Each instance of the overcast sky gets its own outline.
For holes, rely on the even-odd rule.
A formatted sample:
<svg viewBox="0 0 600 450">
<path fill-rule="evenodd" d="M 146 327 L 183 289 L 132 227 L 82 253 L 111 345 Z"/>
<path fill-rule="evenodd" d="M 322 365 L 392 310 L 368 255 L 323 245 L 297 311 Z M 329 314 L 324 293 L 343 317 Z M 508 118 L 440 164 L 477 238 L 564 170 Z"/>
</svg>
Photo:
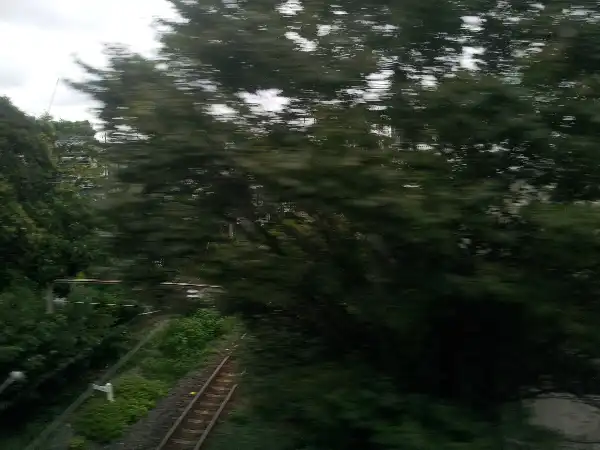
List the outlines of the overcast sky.
<svg viewBox="0 0 600 450">
<path fill-rule="evenodd" d="M 84 75 L 74 62 L 75 55 L 93 66 L 101 66 L 106 62 L 101 52 L 105 43 L 118 43 L 128 45 L 132 50 L 150 55 L 156 48 L 156 33 L 151 25 L 156 17 L 175 18 L 174 13 L 166 0 L 0 0 L 0 91 L 0 95 L 7 95 L 20 108 L 30 114 L 38 116 L 47 111 L 58 79 L 80 79 Z M 89 98 L 63 84 L 58 84 L 50 112 L 55 117 L 70 120 L 94 119 L 90 110 L 94 105 Z M 260 109 L 277 110 L 285 100 L 269 93 L 248 99 L 261 105 Z"/>
<path fill-rule="evenodd" d="M 94 66 L 103 65 L 102 43 L 121 43 L 129 45 L 134 50 L 150 54 L 156 46 L 152 22 L 155 17 L 174 17 L 169 5 L 165 0 L 0 0 L 0 94 L 11 98 L 18 107 L 31 114 L 40 115 L 47 110 L 58 78 L 81 78 L 82 74 L 73 61 L 75 54 Z M 51 111 L 53 116 L 71 120 L 92 119 L 89 108 L 94 106 L 89 99 L 63 85 L 58 85 Z"/>
</svg>

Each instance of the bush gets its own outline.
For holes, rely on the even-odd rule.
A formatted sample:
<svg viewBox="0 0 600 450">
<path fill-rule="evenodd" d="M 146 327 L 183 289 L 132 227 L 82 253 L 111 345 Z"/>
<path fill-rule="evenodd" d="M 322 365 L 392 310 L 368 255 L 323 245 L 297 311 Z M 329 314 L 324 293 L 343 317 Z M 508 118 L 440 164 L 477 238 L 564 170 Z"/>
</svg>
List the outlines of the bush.
<svg viewBox="0 0 600 450">
<path fill-rule="evenodd" d="M 165 330 L 156 335 L 149 347 L 142 351 L 142 359 L 137 362 L 135 372 L 128 372 L 115 381 L 115 401 L 111 403 L 99 395 L 87 403 L 76 418 L 73 425 L 78 434 L 92 441 L 99 443 L 109 442 L 120 437 L 128 426 L 136 422 L 154 408 L 157 400 L 166 395 L 171 384 L 201 363 L 210 343 L 225 332 L 230 331 L 231 326 L 215 312 L 201 309 L 192 316 L 173 320 Z"/>
<path fill-rule="evenodd" d="M 143 359 L 138 363 L 138 367 L 142 374 L 148 378 L 159 379 L 169 382 L 173 382 L 198 366 L 205 357 L 205 353 L 209 351 L 209 344 L 220 336 L 232 330 L 232 325 L 213 311 L 201 310 L 191 316 L 174 320 L 157 338 L 153 347 L 146 350 Z"/>
<path fill-rule="evenodd" d="M 208 310 L 199 310 L 193 316 L 173 321 L 167 329 L 159 347 L 163 355 L 168 358 L 184 360 L 198 356 L 206 347 L 209 342 L 213 340 L 221 334 L 223 330 L 223 320 L 216 312 Z"/>
<path fill-rule="evenodd" d="M 85 304 L 70 303 L 63 306 L 57 306 L 54 314 L 46 314 L 44 293 L 29 281 L 23 279 L 0 293 L 0 315 L 3 327 L 0 333 L 0 375 L 16 369 L 26 372 L 28 378 L 27 389 L 22 389 L 22 384 L 16 383 L 3 392 L 0 407 L 0 435 L 12 435 L 22 423 L 35 420 L 37 414 L 43 414 L 45 409 L 69 400 L 73 390 L 80 389 L 75 380 L 85 381 L 90 372 L 110 364 L 128 348 L 129 336 L 124 327 L 120 330 L 115 328 L 116 319 L 112 310 Z M 108 297 L 100 290 L 86 288 L 85 292 L 74 294 L 71 302 L 79 301 L 94 302 L 114 301 L 113 297 Z"/>
<path fill-rule="evenodd" d="M 155 405 L 157 400 L 168 393 L 168 385 L 162 381 L 154 380 L 149 380 L 137 374 L 127 374 L 115 382 L 115 402 L 109 402 L 104 398 L 98 397 L 91 400 L 82 410 L 76 418 L 73 425 L 76 431 L 82 436 L 95 442 L 104 443 L 120 437 L 127 427 L 146 415 Z"/>
<path fill-rule="evenodd" d="M 87 448 L 87 444 L 86 439 L 80 436 L 74 436 L 70 441 L 68 446 L 68 450 L 86 450 Z"/>
</svg>

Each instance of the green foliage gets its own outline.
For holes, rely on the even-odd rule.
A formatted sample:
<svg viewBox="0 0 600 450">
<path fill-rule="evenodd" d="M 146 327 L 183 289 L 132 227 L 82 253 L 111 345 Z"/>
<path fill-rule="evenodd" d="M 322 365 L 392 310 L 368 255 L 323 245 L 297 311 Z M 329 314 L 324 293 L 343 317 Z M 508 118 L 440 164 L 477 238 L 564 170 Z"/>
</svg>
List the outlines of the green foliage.
<svg viewBox="0 0 600 450">
<path fill-rule="evenodd" d="M 224 320 L 212 311 L 198 311 L 194 316 L 175 319 L 162 331 L 158 333 L 145 348 L 140 351 L 140 355 L 134 362 L 130 370 L 114 381 L 115 391 L 115 402 L 109 402 L 101 395 L 87 402 L 76 415 L 73 425 L 78 434 L 93 442 L 102 443 L 109 442 L 121 436 L 128 427 L 146 415 L 155 405 L 157 400 L 166 395 L 170 386 L 187 373 L 201 365 L 210 351 L 210 345 L 227 330 L 224 326 Z"/>
<path fill-rule="evenodd" d="M 69 298 L 70 303 L 52 315 L 45 313 L 45 290 L 55 278 L 74 276 L 100 260 L 104 249 L 95 229 L 101 223 L 91 201 L 82 195 L 82 179 L 91 175 L 80 170 L 77 176 L 66 164 L 78 151 L 91 156 L 97 149 L 93 141 L 94 132 L 89 123 L 54 122 L 48 116 L 37 119 L 27 116 L 3 96 L 0 100 L 0 269 L 0 314 L 3 326 L 0 335 L 0 375 L 2 379 L 12 370 L 23 370 L 27 375 L 26 383 L 13 383 L 0 397 L 0 430 L 3 440 L 0 446 L 9 445 L 14 438 L 16 448 L 24 448 L 16 435 L 36 433 L 28 422 L 46 420 L 55 407 L 72 398 L 70 391 L 80 389 L 87 384 L 90 372 L 102 368 L 121 354 L 127 346 L 129 334 L 123 326 L 122 308 L 105 307 L 106 303 L 119 303 L 122 296 L 92 289 L 75 289 Z M 72 303 L 78 301 L 100 303 L 97 307 Z"/>
<path fill-rule="evenodd" d="M 3 207 L 0 216 L 0 243 L 2 250 L 0 257 L 0 292 L 12 282 L 14 276 L 27 278 L 42 285 L 62 276 L 73 275 L 87 267 L 94 258 L 94 251 L 90 246 L 95 234 L 96 219 L 89 205 L 73 190 L 57 182 L 61 175 L 52 158 L 53 142 L 48 136 L 52 131 L 48 124 L 28 117 L 11 104 L 6 98 L 0 98 L 0 197 Z"/>
<path fill-rule="evenodd" d="M 115 249 L 148 268 L 160 266 L 162 273 L 183 272 L 227 288 L 220 300 L 224 310 L 240 316 L 256 340 L 248 343 L 246 364 L 253 406 L 265 419 L 295 430 L 296 445 L 316 449 L 500 449 L 520 436 L 521 444 L 542 445 L 523 414 L 514 414 L 521 422 L 504 428 L 505 408 L 547 390 L 599 394 L 597 361 L 600 356 L 600 240 L 597 229 L 600 218 L 600 161 L 596 128 L 600 114 L 598 66 L 599 16 L 590 2 L 537 2 L 455 1 L 383 2 L 376 0 L 302 1 L 294 12 L 288 2 L 170 1 L 182 17 L 163 34 L 160 64 L 115 47 L 108 69 L 87 68 L 94 79 L 80 87 L 104 105 L 100 114 L 112 136 L 109 152 L 121 165 L 111 211 L 116 224 Z M 250 107 L 243 98 L 266 89 L 277 90 L 288 102 L 280 111 L 266 112 Z M 458 65 L 464 45 L 485 49 L 472 71 Z M 226 104 L 233 112 L 216 117 L 214 105 Z M 236 223 L 237 239 L 230 240 L 222 230 Z M 479 26 L 466 26 L 465 17 L 479 19 Z M 302 49 L 294 34 L 313 44 Z M 385 76 L 386 85 L 371 82 Z"/>
<path fill-rule="evenodd" d="M 58 121 L 50 121 L 49 126 L 53 127 L 54 147 L 53 157 L 61 173 L 61 177 L 65 183 L 72 186 L 81 194 L 101 194 L 102 183 L 106 178 L 108 170 L 107 162 L 103 160 L 103 148 L 101 143 L 95 138 L 96 132 L 88 121 L 70 121 L 60 120 Z"/>
<path fill-rule="evenodd" d="M 231 332 L 231 328 L 225 320 L 213 311 L 200 310 L 192 316 L 181 318 L 173 321 L 157 338 L 144 355 L 139 364 L 139 370 L 146 376 L 166 380 L 171 383 L 175 381 L 197 367 L 211 350 L 209 344 L 219 337 Z"/>
<path fill-rule="evenodd" d="M 88 449 L 86 440 L 82 437 L 78 436 L 74 437 L 70 440 L 68 450 L 84 450 Z"/>
<path fill-rule="evenodd" d="M 0 373 L 5 374 L 16 369 L 25 372 L 27 379 L 25 383 L 14 383 L 3 393 L 0 402 L 1 433 L 10 436 L 26 431 L 21 428 L 56 405 L 72 400 L 73 390 L 85 389 L 87 383 L 91 382 L 90 373 L 104 367 L 127 350 L 131 341 L 128 327 L 119 324 L 119 309 L 102 305 L 121 302 L 114 295 L 91 288 L 77 289 L 69 299 L 71 303 L 83 300 L 87 303 L 100 303 L 96 306 L 70 303 L 57 309 L 55 314 L 47 314 L 42 292 L 37 291 L 32 284 L 23 281 L 18 285 L 13 286 L 0 294 L 0 315 L 4 321 L 0 338 Z"/>
<path fill-rule="evenodd" d="M 221 333 L 223 320 L 217 313 L 207 310 L 200 310 L 192 316 L 180 319 L 169 326 L 159 348 L 165 356 L 175 359 L 176 358 L 186 359 L 190 357 L 194 357 L 205 348 L 207 343 L 215 339 Z"/>
<path fill-rule="evenodd" d="M 98 396 L 87 403 L 85 408 L 77 414 L 73 424 L 76 431 L 87 439 L 102 443 L 108 442 L 119 437 L 127 427 L 146 415 L 148 411 L 154 407 L 157 399 L 165 395 L 168 391 L 168 385 L 158 380 L 149 380 L 139 375 L 133 374 L 127 374 L 115 381 L 115 402 L 108 402 L 105 397 Z"/>
</svg>

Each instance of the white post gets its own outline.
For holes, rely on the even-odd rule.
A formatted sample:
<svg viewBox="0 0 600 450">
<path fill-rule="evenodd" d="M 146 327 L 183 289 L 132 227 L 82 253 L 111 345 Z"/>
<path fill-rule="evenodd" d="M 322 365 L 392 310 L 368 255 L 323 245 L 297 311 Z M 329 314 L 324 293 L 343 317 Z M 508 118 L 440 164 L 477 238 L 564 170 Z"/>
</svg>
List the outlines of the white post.
<svg viewBox="0 0 600 450">
<path fill-rule="evenodd" d="M 109 402 L 114 402 L 114 392 L 112 384 L 109 381 L 105 386 L 106 388 L 107 398 Z"/>
<path fill-rule="evenodd" d="M 113 387 L 111 383 L 107 383 L 103 386 L 94 384 L 92 384 L 92 388 L 99 391 L 104 392 L 107 394 L 107 400 L 110 402 L 114 402 L 114 391 Z"/>
</svg>

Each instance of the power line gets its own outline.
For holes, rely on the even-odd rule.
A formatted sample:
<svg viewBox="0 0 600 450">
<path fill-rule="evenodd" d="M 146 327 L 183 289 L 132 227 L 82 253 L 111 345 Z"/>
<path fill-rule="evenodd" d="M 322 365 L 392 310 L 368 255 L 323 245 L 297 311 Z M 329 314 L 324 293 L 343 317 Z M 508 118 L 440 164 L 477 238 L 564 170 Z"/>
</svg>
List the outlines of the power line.
<svg viewBox="0 0 600 450">
<path fill-rule="evenodd" d="M 64 305 L 69 303 L 72 304 L 98 305 L 106 306 L 119 307 L 135 307 L 148 309 L 151 307 L 137 304 L 129 304 L 113 303 L 97 302 L 75 301 L 71 301 L 65 298 L 59 297 L 55 297 L 52 301 L 56 304 Z M 151 311 L 146 312 L 140 315 L 152 313 Z"/>
<path fill-rule="evenodd" d="M 65 419 L 85 402 L 90 395 L 95 391 L 91 384 L 66 410 L 45 429 L 44 429 L 36 439 L 27 446 L 25 450 L 34 450 L 39 447 L 42 442 L 46 441 L 59 426 L 63 423 Z M 104 384 L 125 364 L 131 359 L 136 352 L 161 330 L 165 327 L 166 321 L 154 327 L 154 329 L 138 342 L 138 344 L 125 355 L 114 365 L 98 380 L 96 384 Z"/>
<path fill-rule="evenodd" d="M 158 284 L 164 286 L 187 287 L 186 297 L 191 299 L 194 298 L 202 298 L 203 291 L 218 290 L 222 290 L 221 286 L 204 284 L 179 282 L 163 282 Z M 49 288 L 46 294 L 46 308 L 48 313 L 54 313 L 55 308 L 55 304 L 63 304 L 70 303 L 83 304 L 115 306 L 128 307 L 135 307 L 140 305 L 130 304 L 102 303 L 98 302 L 92 302 L 92 303 L 80 301 L 72 302 L 64 298 L 55 297 L 52 292 L 52 288 Z M 86 284 L 113 285 L 122 284 L 123 280 L 108 280 L 80 278 L 64 278 L 57 279 L 52 283 L 61 284 Z M 189 288 L 198 288 L 198 290 Z M 150 308 L 146 306 L 144 308 Z"/>
<path fill-rule="evenodd" d="M 68 303 L 75 304 L 98 305 L 110 306 L 131 307 L 141 307 L 140 305 L 134 304 L 126 304 L 112 303 L 96 302 L 74 301 L 70 301 L 64 298 L 57 297 L 53 299 L 54 303 L 63 305 Z"/>
<path fill-rule="evenodd" d="M 61 279 L 57 279 L 54 281 L 55 283 L 78 284 L 121 284 L 124 282 L 121 280 L 112 280 L 90 279 L 66 278 Z M 209 289 L 222 289 L 222 286 L 203 284 L 194 283 L 176 282 L 162 282 L 158 285 L 165 286 L 194 287 Z"/>
<path fill-rule="evenodd" d="M 111 280 L 107 280 L 87 278 L 63 278 L 54 280 L 53 284 L 77 284 L 116 285 L 125 283 L 121 280 L 115 279 Z M 202 284 L 196 283 L 174 282 L 160 282 L 159 286 L 171 286 L 178 287 L 197 288 L 203 292 L 206 291 L 223 291 L 222 287 L 217 285 Z M 54 313 L 54 309 L 55 303 L 64 303 L 63 300 L 57 301 L 52 292 L 52 287 L 48 287 L 45 298 L 47 312 L 51 314 Z M 202 298 L 198 290 L 194 289 L 188 289 L 186 297 L 191 298 Z"/>
</svg>

